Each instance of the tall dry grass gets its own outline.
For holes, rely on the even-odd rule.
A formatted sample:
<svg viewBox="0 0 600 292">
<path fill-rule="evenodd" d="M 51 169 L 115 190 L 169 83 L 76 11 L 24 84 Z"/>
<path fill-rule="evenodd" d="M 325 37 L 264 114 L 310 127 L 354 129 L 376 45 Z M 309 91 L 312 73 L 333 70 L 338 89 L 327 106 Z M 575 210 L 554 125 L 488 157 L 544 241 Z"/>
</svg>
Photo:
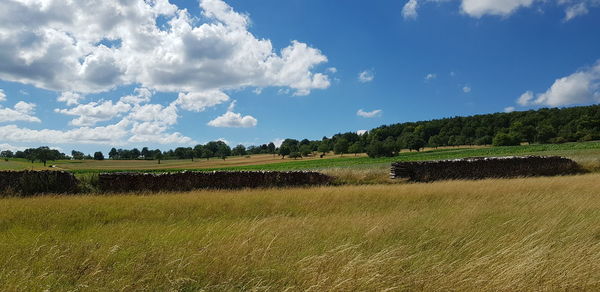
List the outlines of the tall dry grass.
<svg viewBox="0 0 600 292">
<path fill-rule="evenodd" d="M 439 182 L 435 183 L 230 191 L 202 191 L 179 194 L 13 198 L 0 200 L 0 291 L 42 290 L 59 291 L 169 290 L 178 291 L 206 290 L 211 291 L 255 290 L 288 291 L 541 291 L 600 290 L 600 193 L 597 174 L 568 177 Z"/>
</svg>

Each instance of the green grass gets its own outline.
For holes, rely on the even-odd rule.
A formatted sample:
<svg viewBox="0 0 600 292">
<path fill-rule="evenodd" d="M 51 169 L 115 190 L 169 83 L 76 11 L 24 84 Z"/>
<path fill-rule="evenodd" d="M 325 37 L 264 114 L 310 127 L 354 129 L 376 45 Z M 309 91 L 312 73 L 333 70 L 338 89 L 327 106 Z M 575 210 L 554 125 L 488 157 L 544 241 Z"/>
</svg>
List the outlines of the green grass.
<svg viewBox="0 0 600 292">
<path fill-rule="evenodd" d="M 470 157 L 510 156 L 523 155 L 556 155 L 565 156 L 574 159 L 579 162 L 594 164 L 600 164 L 600 142 L 582 142 L 578 143 L 554 144 L 512 146 L 502 147 L 472 148 L 449 148 L 418 152 L 403 152 L 395 157 L 372 158 L 366 157 L 355 157 L 351 155 L 345 155 L 344 157 L 315 160 L 304 160 L 300 159 L 293 161 L 278 163 L 217 168 L 183 169 L 176 168 L 155 170 L 126 170 L 136 172 L 155 172 L 193 170 L 202 171 L 225 170 L 303 170 L 352 167 L 353 168 L 388 167 L 390 162 L 401 161 L 416 161 L 450 159 Z M 122 171 L 118 169 L 106 170 L 83 169 L 79 170 L 73 170 L 74 173 L 107 172 L 115 172 Z"/>
<path fill-rule="evenodd" d="M 164 161 L 166 165 L 161 165 L 160 169 L 148 169 L 148 162 L 142 161 L 138 162 L 145 168 L 136 168 L 136 161 L 128 162 L 127 168 L 110 168 L 111 161 L 104 161 L 102 169 L 79 167 L 67 170 L 76 174 L 125 171 L 132 172 L 164 172 L 189 170 L 198 171 L 231 170 L 317 170 L 336 168 L 387 168 L 391 162 L 400 161 L 415 161 L 449 159 L 454 159 L 468 157 L 528 155 L 558 155 L 571 158 L 582 164 L 590 170 L 600 170 L 600 142 L 580 142 L 578 143 L 530 145 L 503 147 L 469 148 L 448 148 L 418 152 L 403 152 L 395 157 L 374 158 L 364 157 L 355 157 L 350 154 L 342 157 L 323 159 L 301 159 L 282 162 L 223 167 L 198 166 L 185 160 Z M 7 162 L 0 160 L 0 170 L 37 169 L 44 169 L 41 163 L 32 164 L 22 159 L 12 159 Z M 90 162 L 74 161 L 59 161 L 59 165 L 86 165 Z M 115 165 L 121 165 L 124 161 L 114 161 Z M 48 165 L 55 164 L 49 161 Z"/>
<path fill-rule="evenodd" d="M 51 196 L 0 199 L 0 291 L 314 291 L 599 291 L 600 285 L 600 200 L 597 183 L 600 173 L 577 176 L 502 180 L 456 181 L 416 184 L 193 192 L 149 195 L 122 195 Z"/>
<path fill-rule="evenodd" d="M 0 170 L 35 170 L 44 169 L 43 163 L 37 162 L 32 163 L 29 161 L 25 159 L 16 158 L 12 158 L 7 161 L 4 159 L 0 159 Z"/>
</svg>

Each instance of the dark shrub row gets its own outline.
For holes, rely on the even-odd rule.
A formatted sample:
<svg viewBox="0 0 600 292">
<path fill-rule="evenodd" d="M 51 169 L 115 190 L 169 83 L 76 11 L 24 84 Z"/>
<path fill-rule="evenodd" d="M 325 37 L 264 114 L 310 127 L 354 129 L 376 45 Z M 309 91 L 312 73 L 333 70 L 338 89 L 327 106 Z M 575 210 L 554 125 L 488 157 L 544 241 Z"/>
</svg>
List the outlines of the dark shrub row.
<svg viewBox="0 0 600 292">
<path fill-rule="evenodd" d="M 106 192 L 157 191 L 187 191 L 195 189 L 223 189 L 296 186 L 309 185 L 322 185 L 332 183 L 332 177 L 316 172 L 292 171 L 287 172 L 265 171 L 237 171 L 189 172 L 170 173 L 103 173 L 99 175 L 99 189 Z"/>
<path fill-rule="evenodd" d="M 536 156 L 527 156 L 523 157 L 481 157 L 452 160 L 429 161 L 415 162 L 400 162 L 392 163 L 391 174 L 391 178 L 407 178 L 412 181 L 426 182 L 438 180 L 459 179 L 507 178 L 512 177 L 547 176 L 579 173 L 583 171 L 577 163 L 567 158 L 555 156 L 548 157 Z"/>
<path fill-rule="evenodd" d="M 78 181 L 71 173 L 60 171 L 0 171 L 0 195 L 28 195 L 44 193 L 70 193 L 77 192 Z"/>
</svg>

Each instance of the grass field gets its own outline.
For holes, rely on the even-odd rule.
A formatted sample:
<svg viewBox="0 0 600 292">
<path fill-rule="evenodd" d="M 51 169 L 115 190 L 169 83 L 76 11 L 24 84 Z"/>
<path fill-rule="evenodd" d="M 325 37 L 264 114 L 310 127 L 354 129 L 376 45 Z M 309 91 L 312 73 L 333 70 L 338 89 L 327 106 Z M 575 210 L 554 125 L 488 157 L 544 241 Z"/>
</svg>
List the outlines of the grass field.
<svg viewBox="0 0 600 292">
<path fill-rule="evenodd" d="M 0 286 L 2 291 L 113 291 L 117 290 L 226 291 L 252 290 L 265 291 L 357 291 L 598 291 L 600 287 L 600 195 L 597 183 L 600 173 L 567 177 L 445 182 L 414 184 L 227 191 L 201 191 L 179 194 L 133 195 L 99 195 L 0 199 Z"/>
<path fill-rule="evenodd" d="M 190 170 L 299 170 L 314 169 L 318 170 L 336 168 L 387 168 L 392 161 L 415 161 L 459 158 L 481 156 L 534 155 L 558 155 L 571 158 L 591 170 L 600 170 L 600 142 L 582 142 L 576 143 L 514 146 L 506 147 L 451 147 L 436 149 L 429 149 L 419 152 L 402 152 L 397 157 L 370 158 L 363 154 L 356 156 L 351 154 L 342 156 L 330 154 L 324 158 L 312 157 L 295 160 L 271 155 L 253 155 L 249 157 L 231 157 L 225 160 L 220 159 L 200 160 L 163 160 L 160 165 L 156 161 L 134 160 L 112 160 L 96 161 L 92 160 L 80 161 L 63 161 L 49 162 L 49 165 L 57 165 L 56 169 L 67 170 L 76 173 L 90 173 L 124 171 L 167 171 Z M 40 163 L 32 164 L 24 160 L 9 160 L 9 162 L 0 161 L 0 170 L 15 169 L 44 169 Z"/>
</svg>

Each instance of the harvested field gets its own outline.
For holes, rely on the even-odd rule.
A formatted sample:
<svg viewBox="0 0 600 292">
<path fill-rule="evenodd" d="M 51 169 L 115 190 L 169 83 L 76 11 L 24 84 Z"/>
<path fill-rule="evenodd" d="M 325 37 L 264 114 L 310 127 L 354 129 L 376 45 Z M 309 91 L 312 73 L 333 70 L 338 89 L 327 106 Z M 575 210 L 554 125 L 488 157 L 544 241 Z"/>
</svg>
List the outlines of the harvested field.
<svg viewBox="0 0 600 292">
<path fill-rule="evenodd" d="M 392 163 L 391 174 L 391 178 L 407 178 L 412 181 L 428 182 L 429 181 L 455 179 L 509 178 L 514 177 L 546 176 L 561 175 L 581 173 L 583 169 L 577 163 L 567 158 L 555 156 L 525 156 L 523 157 L 478 157 L 450 160 L 427 161 L 417 162 L 398 162 Z"/>
</svg>

